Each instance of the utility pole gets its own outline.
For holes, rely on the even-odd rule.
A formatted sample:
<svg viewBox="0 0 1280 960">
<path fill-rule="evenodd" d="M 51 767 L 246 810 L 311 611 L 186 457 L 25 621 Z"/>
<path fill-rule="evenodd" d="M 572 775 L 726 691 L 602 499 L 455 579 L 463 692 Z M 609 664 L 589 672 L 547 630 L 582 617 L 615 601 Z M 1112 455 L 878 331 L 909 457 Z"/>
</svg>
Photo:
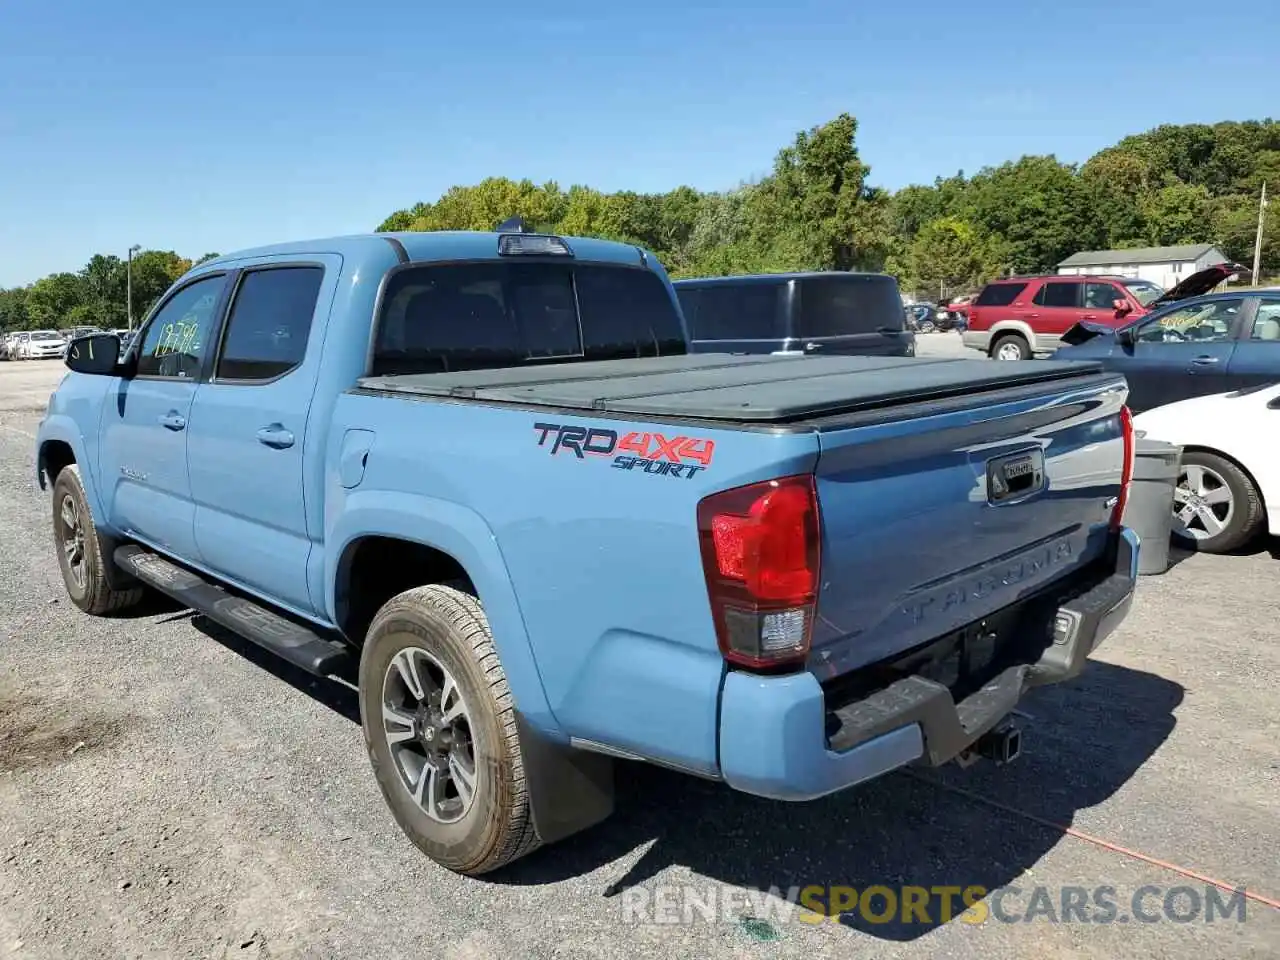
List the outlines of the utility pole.
<svg viewBox="0 0 1280 960">
<path fill-rule="evenodd" d="M 140 250 L 140 246 L 136 244 L 129 246 L 127 253 L 127 329 L 132 332 L 133 326 L 132 300 L 131 285 L 131 263 L 133 254 Z"/>
<path fill-rule="evenodd" d="M 1266 192 L 1266 184 L 1265 179 L 1262 186 L 1259 209 L 1259 214 L 1255 245 L 1252 275 L 1252 285 L 1256 286 L 1259 280 L 1261 256 L 1265 219 L 1265 213 L 1267 205 Z"/>
</svg>

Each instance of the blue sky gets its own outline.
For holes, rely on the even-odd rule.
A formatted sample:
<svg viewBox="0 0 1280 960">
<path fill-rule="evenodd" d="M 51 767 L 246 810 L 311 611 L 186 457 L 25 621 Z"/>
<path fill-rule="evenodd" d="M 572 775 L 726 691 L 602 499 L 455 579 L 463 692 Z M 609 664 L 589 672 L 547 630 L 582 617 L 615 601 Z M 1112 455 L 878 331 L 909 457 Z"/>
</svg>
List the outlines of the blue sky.
<svg viewBox="0 0 1280 960">
<path fill-rule="evenodd" d="M 1280 4 L 1237 0 L 1217 23 L 1212 8 L 1189 0 L 1040 2 L 751 2 L 504 2 L 229 0 L 211 5 L 149 0 L 0 0 L 0 287 L 24 283 L 55 270 L 77 270 L 95 251 L 122 254 L 132 242 L 193 256 L 280 240 L 370 230 L 391 211 L 492 174 L 585 183 L 604 189 L 725 188 L 766 172 L 775 152 L 798 131 L 849 110 L 860 119 L 858 143 L 876 183 L 892 188 L 1041 151 L 1077 162 L 1124 135 L 1162 123 L 1257 118 L 1280 112 Z"/>
</svg>

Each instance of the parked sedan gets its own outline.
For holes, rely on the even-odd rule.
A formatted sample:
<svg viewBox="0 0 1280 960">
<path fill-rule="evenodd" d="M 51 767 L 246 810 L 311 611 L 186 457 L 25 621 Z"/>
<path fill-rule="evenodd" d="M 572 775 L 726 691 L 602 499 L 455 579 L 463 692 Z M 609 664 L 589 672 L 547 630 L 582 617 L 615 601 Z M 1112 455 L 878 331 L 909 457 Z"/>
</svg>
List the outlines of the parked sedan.
<svg viewBox="0 0 1280 960">
<path fill-rule="evenodd" d="M 1056 350 L 1053 359 L 1101 361 L 1106 368 L 1124 373 L 1130 385 L 1130 407 L 1135 413 L 1194 397 L 1280 382 L 1280 289 L 1249 290 L 1196 297 L 1170 304 L 1116 330 L 1088 324 L 1077 324 L 1063 339 L 1072 345 Z"/>
<path fill-rule="evenodd" d="M 1174 501 L 1174 532 L 1198 551 L 1220 553 L 1242 546 L 1264 530 L 1280 536 L 1280 445 L 1275 439 L 1280 429 L 1280 381 L 1269 385 L 1180 401 L 1139 414 L 1133 421 L 1137 435 L 1184 446 L 1182 464 Z"/>
<path fill-rule="evenodd" d="M 67 340 L 57 332 L 52 330 L 38 330 L 30 333 L 28 338 L 20 348 L 22 357 L 26 359 L 45 359 L 61 357 L 67 348 Z"/>
</svg>

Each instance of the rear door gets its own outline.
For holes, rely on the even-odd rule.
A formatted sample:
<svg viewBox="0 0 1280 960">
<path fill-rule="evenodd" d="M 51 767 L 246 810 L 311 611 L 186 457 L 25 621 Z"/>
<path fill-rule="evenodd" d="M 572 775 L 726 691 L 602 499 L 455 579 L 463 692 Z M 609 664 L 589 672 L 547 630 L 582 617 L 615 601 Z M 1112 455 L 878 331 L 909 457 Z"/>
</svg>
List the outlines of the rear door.
<svg viewBox="0 0 1280 960">
<path fill-rule="evenodd" d="M 1035 293 L 1024 314 L 1036 336 L 1036 350 L 1049 351 L 1055 350 L 1062 345 L 1061 338 L 1066 331 L 1083 319 L 1085 313 L 1083 300 L 1084 282 L 1070 278 L 1046 280 Z"/>
<path fill-rule="evenodd" d="M 1143 319 L 1136 327 L 1136 342 L 1113 351 L 1110 365 L 1124 373 L 1130 385 L 1129 405 L 1135 413 L 1180 400 L 1227 390 L 1227 373 L 1236 348 L 1236 334 L 1245 302 L 1245 298 L 1227 298 L 1172 306 Z"/>
<path fill-rule="evenodd" d="M 212 376 L 195 394 L 187 434 L 196 544 L 205 563 L 222 576 L 303 613 L 315 611 L 308 587 L 308 566 L 312 541 L 307 528 L 303 483 L 307 420 L 320 359 L 321 331 L 337 281 L 341 258 L 328 254 L 303 261 L 250 267 L 238 276 Z"/>
<path fill-rule="evenodd" d="M 907 356 L 913 339 L 905 326 L 905 314 L 897 284 L 891 277 L 875 274 L 834 274 L 829 276 L 799 278 L 795 282 L 795 298 L 792 307 L 796 337 L 805 353 L 887 356 Z"/>
<path fill-rule="evenodd" d="M 1280 294 L 1251 298 L 1252 303 L 1244 312 L 1241 337 L 1236 344 L 1229 363 L 1225 386 L 1229 389 L 1259 386 L 1280 382 Z"/>
<path fill-rule="evenodd" d="M 677 287 L 677 293 L 689 329 L 693 352 L 772 353 L 788 348 L 786 316 L 790 295 L 790 284 L 787 280 L 771 281 L 752 280 L 740 282 L 719 282 L 693 287 Z"/>
</svg>

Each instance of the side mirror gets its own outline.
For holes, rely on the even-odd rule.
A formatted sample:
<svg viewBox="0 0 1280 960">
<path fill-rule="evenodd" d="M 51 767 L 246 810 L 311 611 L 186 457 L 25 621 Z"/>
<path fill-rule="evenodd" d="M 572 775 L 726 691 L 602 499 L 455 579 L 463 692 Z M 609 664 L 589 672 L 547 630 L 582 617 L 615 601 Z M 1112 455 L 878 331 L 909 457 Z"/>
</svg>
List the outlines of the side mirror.
<svg viewBox="0 0 1280 960">
<path fill-rule="evenodd" d="M 1115 335 L 1117 342 L 1124 346 L 1133 346 L 1137 341 L 1137 331 L 1135 327 L 1131 326 L 1116 330 Z"/>
<path fill-rule="evenodd" d="M 72 340 L 66 351 L 65 364 L 71 371 L 93 375 L 110 375 L 115 373 L 119 361 L 120 341 L 114 334 L 99 333 L 83 336 Z"/>
<path fill-rule="evenodd" d="M 1126 315 L 1132 311 L 1132 306 L 1127 300 L 1118 298 L 1113 301 L 1113 307 L 1117 315 L 1121 316 Z"/>
</svg>

